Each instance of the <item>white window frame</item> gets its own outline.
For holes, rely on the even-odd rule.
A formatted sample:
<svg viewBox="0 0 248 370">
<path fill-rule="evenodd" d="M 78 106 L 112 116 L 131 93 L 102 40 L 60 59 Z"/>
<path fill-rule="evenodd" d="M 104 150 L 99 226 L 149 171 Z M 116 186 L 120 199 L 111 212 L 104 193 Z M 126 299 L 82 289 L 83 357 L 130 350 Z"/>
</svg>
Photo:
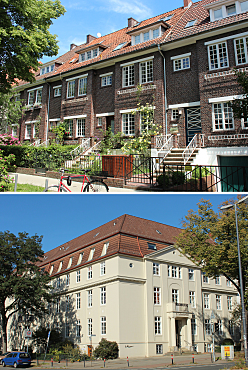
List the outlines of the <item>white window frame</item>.
<svg viewBox="0 0 248 370">
<path fill-rule="evenodd" d="M 97 117 L 97 127 L 101 127 L 102 125 L 102 117 Z"/>
<path fill-rule="evenodd" d="M 83 116 L 83 118 L 77 118 L 76 135 L 76 137 L 85 137 L 85 132 L 86 120 Z"/>
<path fill-rule="evenodd" d="M 122 131 L 125 136 L 134 136 L 135 134 L 135 116 L 131 113 L 123 113 L 122 116 Z M 125 129 L 125 133 L 124 130 L 124 123 L 126 128 Z"/>
<path fill-rule="evenodd" d="M 221 319 L 217 320 L 217 321 L 219 328 L 218 334 L 221 335 L 223 335 L 223 323 Z"/>
<path fill-rule="evenodd" d="M 131 86 L 134 86 L 135 79 L 134 72 L 134 64 L 129 64 L 131 65 L 126 65 L 122 67 L 122 86 L 123 88 Z"/>
<path fill-rule="evenodd" d="M 55 86 L 53 87 L 54 91 L 54 97 L 58 97 L 61 96 L 62 90 L 62 85 L 58 85 L 60 86 Z"/>
<path fill-rule="evenodd" d="M 106 255 L 109 245 L 109 242 L 108 242 L 104 243 L 104 244 L 101 255 L 102 256 Z"/>
<path fill-rule="evenodd" d="M 156 276 L 160 276 L 160 264 L 158 263 L 153 263 L 153 275 Z"/>
<path fill-rule="evenodd" d="M 76 283 L 79 283 L 81 279 L 81 275 L 80 277 L 81 273 L 80 275 L 80 270 L 77 270 L 76 273 Z"/>
<path fill-rule="evenodd" d="M 95 248 L 91 248 L 90 251 L 88 259 L 88 261 L 92 260 L 94 256 Z"/>
<path fill-rule="evenodd" d="M 175 265 L 171 266 L 171 277 L 174 278 L 178 278 L 178 270 L 177 266 L 173 266 Z"/>
<path fill-rule="evenodd" d="M 179 303 L 179 290 L 177 289 L 172 289 L 172 302 L 177 303 Z"/>
<path fill-rule="evenodd" d="M 210 319 L 205 319 L 204 321 L 205 331 L 205 335 L 211 335 L 211 324 Z"/>
<path fill-rule="evenodd" d="M 213 131 L 229 131 L 234 130 L 234 118 L 232 110 L 229 105 L 229 102 L 215 102 L 217 103 L 212 103 L 212 117 Z M 221 125 L 221 123 L 218 123 L 215 118 L 219 119 L 217 118 L 219 117 L 221 121 L 222 119 L 222 126 L 224 128 L 216 128 L 216 121 L 219 126 Z M 216 112 L 215 108 L 219 110 L 220 108 L 221 110 L 221 115 L 216 117 L 214 113 L 218 114 L 218 112 Z M 229 114 L 232 114 L 232 120 L 230 123 L 225 121 L 229 119 Z M 226 127 L 227 125 L 231 125 L 231 127 Z M 225 110 L 225 109 L 227 109 L 226 113 Z"/>
<path fill-rule="evenodd" d="M 161 288 L 159 287 L 154 287 L 153 292 L 154 305 L 161 305 Z"/>
<path fill-rule="evenodd" d="M 197 336 L 197 324 L 195 316 L 196 315 L 192 315 L 191 322 L 191 330 L 192 336 Z"/>
<path fill-rule="evenodd" d="M 87 272 L 88 280 L 89 280 L 93 278 L 93 275 L 92 266 L 89 266 L 88 269 L 88 274 Z"/>
<path fill-rule="evenodd" d="M 189 282 L 190 281 L 194 281 L 195 280 L 194 277 L 194 269 L 189 268 L 188 271 Z"/>
<path fill-rule="evenodd" d="M 106 316 L 102 316 L 101 319 L 101 335 L 106 335 Z"/>
<path fill-rule="evenodd" d="M 100 263 L 100 276 L 102 276 L 106 274 L 106 266 L 105 261 L 104 261 Z"/>
<path fill-rule="evenodd" d="M 202 273 L 203 283 L 209 283 L 209 279 L 207 275 L 206 277 L 206 273 L 202 272 L 204 273 Z"/>
<path fill-rule="evenodd" d="M 217 310 L 221 310 L 222 309 L 221 305 L 222 307 L 221 302 L 221 295 L 216 295 L 216 308 Z"/>
<path fill-rule="evenodd" d="M 76 308 L 78 311 L 81 307 L 81 296 L 80 292 L 78 293 L 76 293 Z"/>
<path fill-rule="evenodd" d="M 228 311 L 232 311 L 233 307 L 233 303 L 232 296 L 227 296 L 227 305 Z"/>
<path fill-rule="evenodd" d="M 204 309 L 210 309 L 210 304 L 209 295 L 208 293 L 204 293 L 203 295 L 204 305 Z"/>
<path fill-rule="evenodd" d="M 153 59 L 149 59 L 151 60 L 144 61 L 139 63 L 139 78 L 140 84 L 144 84 L 153 82 Z"/>
<path fill-rule="evenodd" d="M 106 305 L 106 286 L 102 287 L 100 289 L 100 305 Z"/>
<path fill-rule="evenodd" d="M 25 126 L 25 139 L 27 139 L 27 140 L 32 138 L 32 128 L 31 123 L 26 123 Z M 27 129 L 30 128 L 29 130 Z"/>
<path fill-rule="evenodd" d="M 157 335 L 162 335 L 162 318 L 159 316 L 155 316 L 154 319 L 154 334 Z"/>
<path fill-rule="evenodd" d="M 66 286 L 69 286 L 70 284 L 70 274 L 67 274 L 66 277 Z"/>
<path fill-rule="evenodd" d="M 93 290 L 91 289 L 92 290 L 88 290 L 88 308 L 93 306 Z"/>
<path fill-rule="evenodd" d="M 190 69 L 190 60 L 191 52 L 189 53 L 187 53 L 171 57 L 170 59 L 173 61 L 173 71 L 175 72 L 187 69 Z"/>
<path fill-rule="evenodd" d="M 111 86 L 112 84 L 112 78 L 113 72 L 111 72 L 109 73 L 100 75 L 101 81 L 101 86 L 103 87 L 107 86 Z"/>
<path fill-rule="evenodd" d="M 87 75 L 85 75 L 85 76 L 78 79 L 78 96 L 83 96 L 87 95 Z"/>
<path fill-rule="evenodd" d="M 76 337 L 81 337 L 81 330 L 80 319 L 77 319 L 76 322 Z"/>
<path fill-rule="evenodd" d="M 156 354 L 163 354 L 163 344 L 156 344 Z"/>
<path fill-rule="evenodd" d="M 36 97 L 35 96 L 35 90 L 31 90 L 30 92 L 29 90 L 28 97 L 28 106 L 33 106 L 35 102 Z M 32 97 L 32 103 L 30 103 L 31 98 L 30 100 L 31 95 Z"/>
<path fill-rule="evenodd" d="M 219 69 L 228 68 L 229 66 L 229 59 L 228 55 L 227 42 L 225 41 L 220 42 L 215 44 L 208 45 L 208 54 L 209 70 L 215 70 Z M 211 67 L 211 48 L 213 48 L 216 47 L 217 65 L 217 67 Z M 225 56 L 227 64 L 222 66 L 221 65 L 222 61 L 221 60 L 222 57 L 220 56 L 221 46 L 222 46 L 225 45 L 226 56 Z"/>
<path fill-rule="evenodd" d="M 76 79 L 71 80 L 67 81 L 67 98 L 74 98 L 75 96 L 75 91 Z"/>
<path fill-rule="evenodd" d="M 93 332 L 93 322 L 92 318 L 88 318 L 87 323 L 88 321 L 88 326 L 87 324 L 88 328 L 88 336 L 92 336 Z"/>
<path fill-rule="evenodd" d="M 189 300 L 192 308 L 195 308 L 196 306 L 196 302 L 195 291 L 190 291 L 189 294 Z"/>
<path fill-rule="evenodd" d="M 36 93 L 35 104 L 40 105 L 42 102 L 42 88 L 38 89 L 37 88 Z"/>
</svg>

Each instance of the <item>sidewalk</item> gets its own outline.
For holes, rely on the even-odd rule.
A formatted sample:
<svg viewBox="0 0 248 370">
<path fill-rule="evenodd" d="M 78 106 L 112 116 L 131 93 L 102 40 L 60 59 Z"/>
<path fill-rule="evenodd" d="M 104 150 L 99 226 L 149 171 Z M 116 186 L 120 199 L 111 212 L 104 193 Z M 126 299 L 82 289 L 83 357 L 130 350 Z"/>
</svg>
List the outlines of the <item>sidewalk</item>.
<svg viewBox="0 0 248 370">
<path fill-rule="evenodd" d="M 156 357 L 142 358 L 129 358 L 129 367 L 128 364 L 127 359 L 123 359 L 107 360 L 105 363 L 105 368 L 112 369 L 126 369 L 130 367 L 134 369 L 160 369 L 168 367 L 172 365 L 171 356 L 166 356 Z M 188 366 L 193 366 L 192 355 L 181 355 L 173 357 L 173 365 Z M 64 368 L 77 369 L 84 369 L 84 362 L 76 362 L 72 363 L 68 361 L 67 366 L 66 365 L 66 360 L 59 363 L 55 362 L 53 364 L 53 368 L 58 369 Z M 204 354 L 195 354 L 194 359 L 194 365 L 204 365 L 211 364 L 211 357 L 209 353 Z M 98 360 L 96 361 L 92 361 L 92 367 L 91 365 L 91 361 L 85 361 L 85 368 L 100 369 L 104 368 L 104 360 Z M 39 360 L 39 365 L 37 365 L 35 360 L 33 360 L 32 363 L 36 368 L 51 368 L 51 362 L 42 363 Z M 215 363 L 218 364 L 223 368 L 225 367 L 226 361 L 224 360 L 219 360 Z"/>
<path fill-rule="evenodd" d="M 48 186 L 55 185 L 59 184 L 59 180 L 57 179 L 46 177 L 34 175 L 30 175 L 18 173 L 10 173 L 10 177 L 14 178 L 14 183 L 16 174 L 18 177 L 18 184 L 28 184 L 37 186 L 41 186 L 45 188 L 46 180 L 48 181 Z M 138 192 L 142 192 L 141 190 L 137 190 L 125 188 L 109 187 L 109 192 L 112 193 L 127 193 Z M 81 192 L 81 189 L 82 183 L 78 182 L 72 181 L 72 186 L 71 184 L 70 189 L 72 193 Z"/>
</svg>

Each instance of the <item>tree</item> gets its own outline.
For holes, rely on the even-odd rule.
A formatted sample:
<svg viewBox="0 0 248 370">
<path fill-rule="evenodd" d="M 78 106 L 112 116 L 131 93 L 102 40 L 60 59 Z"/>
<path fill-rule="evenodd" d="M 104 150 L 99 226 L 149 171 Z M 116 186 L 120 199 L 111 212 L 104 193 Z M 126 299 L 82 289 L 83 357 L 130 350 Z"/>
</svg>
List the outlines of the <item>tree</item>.
<svg viewBox="0 0 248 370">
<path fill-rule="evenodd" d="M 227 210 L 220 211 L 216 213 L 212 208 L 212 204 L 206 200 L 202 200 L 198 205 L 198 212 L 194 212 L 189 210 L 187 215 L 183 221 L 183 229 L 176 241 L 176 247 L 186 256 L 198 266 L 210 277 L 214 277 L 219 275 L 223 275 L 232 282 L 240 293 L 238 257 L 235 215 L 233 207 Z M 245 292 L 247 292 L 248 276 L 248 205 L 244 203 L 240 203 L 237 207 L 240 246 L 242 263 L 243 283 Z M 232 199 L 229 203 L 233 202 Z"/>
<path fill-rule="evenodd" d="M 94 355 L 96 358 L 107 359 L 113 359 L 118 358 L 118 353 L 119 349 L 118 348 L 118 344 L 115 342 L 108 341 L 107 339 L 103 338 L 102 338 L 97 347 L 96 347 L 94 351 Z"/>
<path fill-rule="evenodd" d="M 52 23 L 52 19 L 56 19 L 65 13 L 65 9 L 61 4 L 59 0 L 0 0 L 0 7 L 0 92 L 4 93 L 8 92 L 12 84 L 19 79 L 29 82 L 34 82 L 34 71 L 38 71 L 39 61 L 44 55 L 51 56 L 57 55 L 58 51 L 57 36 L 50 33 L 49 28 Z"/>
<path fill-rule="evenodd" d="M 47 345 L 48 335 L 49 329 L 45 327 L 42 326 L 35 330 L 32 336 L 32 343 L 36 345 L 38 347 L 45 351 Z M 63 345 L 63 338 L 60 332 L 59 332 L 54 329 L 50 330 L 49 347 L 51 347 L 59 345 Z"/>
<path fill-rule="evenodd" d="M 8 132 L 8 127 L 9 127 L 13 124 L 18 124 L 19 119 L 20 119 L 22 114 L 22 110 L 21 101 L 16 99 L 17 95 L 14 91 L 10 90 L 9 92 L 5 94 L 0 92 L 0 108 L 1 106 L 0 113 L 0 134 L 3 134 Z"/>
<path fill-rule="evenodd" d="M 238 119 L 244 118 L 245 122 L 247 120 L 248 116 L 248 77 L 246 73 L 235 70 L 234 71 L 237 77 L 237 81 L 240 86 L 241 86 L 243 91 L 243 95 L 241 99 L 236 99 L 230 102 L 230 104 L 233 110 L 234 116 L 236 118 L 240 118 Z"/>
<path fill-rule="evenodd" d="M 15 313 L 20 313 L 29 317 L 41 318 L 46 311 L 47 303 L 53 301 L 53 295 L 49 284 L 50 278 L 48 274 L 43 272 L 36 263 L 42 258 L 44 254 L 41 248 L 42 237 L 36 235 L 30 236 L 25 232 L 21 232 L 16 236 L 8 231 L 0 232 L 0 315 L 2 326 L 2 336 L 3 352 L 7 352 L 7 325 L 9 320 Z"/>
</svg>

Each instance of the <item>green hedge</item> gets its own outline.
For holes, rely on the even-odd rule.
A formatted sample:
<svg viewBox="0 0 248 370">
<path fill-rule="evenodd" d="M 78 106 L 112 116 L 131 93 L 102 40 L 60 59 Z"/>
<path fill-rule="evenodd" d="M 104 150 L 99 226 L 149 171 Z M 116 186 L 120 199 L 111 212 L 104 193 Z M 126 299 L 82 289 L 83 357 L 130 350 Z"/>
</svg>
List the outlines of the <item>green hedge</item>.
<svg viewBox="0 0 248 370">
<path fill-rule="evenodd" d="M 16 159 L 14 164 L 18 167 L 36 168 L 37 167 L 53 170 L 55 170 L 63 166 L 64 161 L 71 159 L 70 151 L 75 148 L 75 145 L 65 146 L 55 144 L 47 147 L 37 147 L 24 145 L 22 146 L 0 146 L 1 151 L 5 155 L 14 154 Z"/>
</svg>

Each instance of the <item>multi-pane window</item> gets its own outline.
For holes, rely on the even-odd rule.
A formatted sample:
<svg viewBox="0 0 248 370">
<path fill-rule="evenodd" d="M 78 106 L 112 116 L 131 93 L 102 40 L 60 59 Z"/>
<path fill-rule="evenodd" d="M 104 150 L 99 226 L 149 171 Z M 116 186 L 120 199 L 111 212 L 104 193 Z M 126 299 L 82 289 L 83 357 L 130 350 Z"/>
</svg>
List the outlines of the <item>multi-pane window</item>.
<svg viewBox="0 0 248 370">
<path fill-rule="evenodd" d="M 73 135 L 73 119 L 68 119 L 67 121 L 66 119 L 67 126 L 68 124 L 68 128 L 69 136 L 72 137 Z"/>
<path fill-rule="evenodd" d="M 245 12 L 248 11 L 248 1 L 247 0 L 245 1 L 240 2 L 241 12 Z"/>
<path fill-rule="evenodd" d="M 93 301 L 93 294 L 92 290 L 89 290 L 88 293 L 88 307 L 92 307 Z"/>
<path fill-rule="evenodd" d="M 172 109 L 171 114 L 171 120 L 177 120 L 179 117 L 179 110 L 177 109 Z"/>
<path fill-rule="evenodd" d="M 137 35 L 133 38 L 135 38 L 135 44 L 139 44 L 140 42 L 140 35 L 141 34 Z"/>
<path fill-rule="evenodd" d="M 160 305 L 161 303 L 161 288 L 159 287 L 154 287 L 154 304 L 156 305 Z"/>
<path fill-rule="evenodd" d="M 146 31 L 143 35 L 144 42 L 149 40 L 150 39 L 149 30 L 147 33 Z"/>
<path fill-rule="evenodd" d="M 191 328 L 192 336 L 196 336 L 197 334 L 197 327 L 196 322 L 195 315 L 192 315 L 191 322 Z"/>
<path fill-rule="evenodd" d="M 175 266 L 171 266 L 171 275 L 173 278 L 177 278 L 178 276 L 177 267 Z"/>
<path fill-rule="evenodd" d="M 87 77 L 83 77 L 85 78 L 80 78 L 78 82 L 78 93 L 79 97 L 81 95 L 86 95 L 87 93 Z"/>
<path fill-rule="evenodd" d="M 155 29 L 153 31 L 153 38 L 155 38 L 159 37 L 159 28 Z"/>
<path fill-rule="evenodd" d="M 36 102 L 37 104 L 41 104 L 42 100 L 42 89 L 38 89 L 36 95 Z"/>
<path fill-rule="evenodd" d="M 162 324 L 161 326 L 162 322 L 161 317 L 157 316 L 155 316 L 155 335 L 162 334 Z"/>
<path fill-rule="evenodd" d="M 189 69 L 190 67 L 190 57 L 188 56 L 186 56 L 181 58 L 175 59 L 173 60 L 174 70 L 175 71 L 177 71 L 185 69 Z"/>
<path fill-rule="evenodd" d="M 229 320 L 229 333 L 232 335 L 234 335 L 234 325 L 232 320 Z"/>
<path fill-rule="evenodd" d="M 233 307 L 232 306 L 232 296 L 227 296 L 227 306 L 229 311 L 231 311 Z"/>
<path fill-rule="evenodd" d="M 188 272 L 189 280 L 192 280 L 190 281 L 194 280 L 194 270 L 192 269 L 188 269 Z"/>
<path fill-rule="evenodd" d="M 100 267 L 100 274 L 101 276 L 105 275 L 106 271 L 105 262 L 106 261 L 101 262 Z"/>
<path fill-rule="evenodd" d="M 221 310 L 221 296 L 220 295 L 216 295 L 216 308 L 217 310 Z"/>
<path fill-rule="evenodd" d="M 25 129 L 25 139 L 30 139 L 31 137 L 31 124 L 26 124 Z"/>
<path fill-rule="evenodd" d="M 80 282 L 80 271 L 79 269 L 76 273 L 76 282 Z"/>
<path fill-rule="evenodd" d="M 153 81 L 153 60 L 148 60 L 150 61 L 147 61 L 140 63 L 140 82 L 141 84 L 151 82 Z"/>
<path fill-rule="evenodd" d="M 107 86 L 112 85 L 112 74 L 108 74 L 110 75 L 102 76 L 101 79 L 101 86 Z"/>
<path fill-rule="evenodd" d="M 102 117 L 98 117 L 97 120 L 97 125 L 98 127 L 102 126 Z"/>
<path fill-rule="evenodd" d="M 71 258 L 69 259 L 67 268 L 70 268 L 72 263 L 73 257 L 69 257 Z"/>
<path fill-rule="evenodd" d="M 205 309 L 209 309 L 210 308 L 209 301 L 209 294 L 206 293 L 205 292 L 203 297 L 204 299 L 204 307 Z"/>
<path fill-rule="evenodd" d="M 104 243 L 102 251 L 101 256 L 103 256 L 107 254 L 107 251 L 109 246 L 109 242 L 105 243 Z"/>
<path fill-rule="evenodd" d="M 69 324 L 70 323 L 66 322 L 65 327 L 65 337 L 67 337 L 68 339 L 69 335 Z"/>
<path fill-rule="evenodd" d="M 71 81 L 68 81 L 67 90 L 67 98 L 70 98 L 75 96 L 75 80 Z"/>
<path fill-rule="evenodd" d="M 168 276 L 170 276 L 170 275 L 171 274 L 172 279 L 173 278 L 181 278 L 181 267 L 173 266 L 168 266 Z M 171 268 L 171 273 L 169 271 Z"/>
<path fill-rule="evenodd" d="M 210 352 L 208 353 L 212 352 L 212 343 L 206 343 L 205 346 L 205 352 Z"/>
<path fill-rule="evenodd" d="M 163 345 L 161 344 L 156 344 L 156 354 L 163 354 Z"/>
<path fill-rule="evenodd" d="M 220 276 L 216 276 L 215 279 L 215 283 L 216 285 L 220 285 Z"/>
<path fill-rule="evenodd" d="M 231 287 L 231 281 L 228 279 L 226 279 L 226 286 Z"/>
<path fill-rule="evenodd" d="M 160 275 L 160 267 L 159 263 L 153 263 L 153 275 Z"/>
<path fill-rule="evenodd" d="M 34 103 L 35 95 L 35 91 L 30 91 L 28 97 L 28 105 L 33 105 Z"/>
<path fill-rule="evenodd" d="M 178 289 L 172 289 L 172 302 L 177 303 L 179 303 L 179 293 Z"/>
<path fill-rule="evenodd" d="M 214 20 L 221 19 L 223 17 L 222 14 L 222 8 L 218 8 L 220 9 L 215 9 L 214 12 Z"/>
<path fill-rule="evenodd" d="M 126 87 L 134 85 L 134 65 L 127 65 L 129 66 L 124 66 L 122 71 L 123 77 L 123 84 L 122 82 L 123 87 Z"/>
<path fill-rule="evenodd" d="M 153 123 L 154 115 L 154 111 L 151 109 L 149 109 L 149 112 L 141 112 L 140 115 L 140 122 L 141 132 L 145 131 L 149 131 L 150 128 L 151 130 L 151 124 Z"/>
<path fill-rule="evenodd" d="M 226 42 L 222 42 L 222 43 L 215 44 L 213 45 L 209 45 L 208 49 L 209 59 L 209 69 L 212 70 L 221 68 L 228 67 L 228 59 Z"/>
<path fill-rule="evenodd" d="M 248 57 L 247 50 L 248 38 L 246 37 L 242 37 L 244 38 L 241 38 L 234 40 L 235 46 L 236 65 L 244 64 L 248 62 Z"/>
<path fill-rule="evenodd" d="M 95 249 L 96 248 L 91 248 L 88 259 L 88 261 L 92 260 L 94 255 Z"/>
<path fill-rule="evenodd" d="M 70 295 L 66 296 L 66 312 L 69 312 L 70 304 L 70 296 L 68 296 Z"/>
<path fill-rule="evenodd" d="M 93 275 L 92 270 L 92 266 L 89 266 L 88 269 L 88 279 L 92 279 Z"/>
<path fill-rule="evenodd" d="M 77 137 L 84 137 L 85 135 L 85 118 L 79 118 L 81 119 L 77 119 Z"/>
<path fill-rule="evenodd" d="M 195 300 L 195 292 L 194 291 L 190 291 L 189 294 L 189 300 L 192 307 L 193 308 L 195 308 L 196 303 Z"/>
<path fill-rule="evenodd" d="M 80 337 L 81 335 L 81 329 L 80 320 L 78 320 L 80 319 L 76 320 L 76 337 Z"/>
<path fill-rule="evenodd" d="M 234 125 L 233 112 L 231 107 L 229 103 L 225 102 L 226 103 L 214 103 L 213 106 L 213 126 L 214 130 L 229 130 L 234 129 Z"/>
<path fill-rule="evenodd" d="M 218 333 L 219 335 L 223 335 L 223 327 L 222 320 L 217 320 L 218 328 Z"/>
<path fill-rule="evenodd" d="M 101 335 L 106 335 L 106 317 L 104 316 L 105 317 L 101 317 Z"/>
<path fill-rule="evenodd" d="M 126 135 L 133 135 L 135 134 L 135 130 L 134 115 L 130 113 L 126 114 L 122 114 L 122 126 L 123 134 Z"/>
<path fill-rule="evenodd" d="M 203 274 L 202 272 L 203 282 L 204 283 L 209 283 L 209 280 L 208 275 L 207 277 L 205 271 Z"/>
<path fill-rule="evenodd" d="M 60 298 L 57 298 L 56 301 L 56 313 L 59 313 L 60 311 Z"/>
<path fill-rule="evenodd" d="M 205 319 L 205 334 L 207 335 L 211 335 L 211 324 L 209 319 Z"/>
<path fill-rule="evenodd" d="M 76 309 L 80 309 L 81 305 L 81 295 L 82 294 L 78 293 L 76 295 Z"/>
<path fill-rule="evenodd" d="M 93 332 L 92 328 L 93 329 L 92 327 L 93 323 L 92 322 L 92 318 L 89 318 L 88 321 L 88 336 L 91 336 Z"/>
<path fill-rule="evenodd" d="M 61 282 L 61 280 L 59 276 L 57 279 L 57 288 L 60 288 Z"/>
<path fill-rule="evenodd" d="M 100 301 L 101 305 L 105 305 L 106 303 L 106 287 L 101 287 L 100 296 Z"/>
<path fill-rule="evenodd" d="M 61 86 L 57 86 L 59 87 L 55 87 L 54 90 L 54 97 L 62 96 L 61 95 Z"/>
<path fill-rule="evenodd" d="M 18 125 L 14 124 L 16 125 L 12 125 L 12 136 L 17 137 L 17 135 Z"/>
</svg>

